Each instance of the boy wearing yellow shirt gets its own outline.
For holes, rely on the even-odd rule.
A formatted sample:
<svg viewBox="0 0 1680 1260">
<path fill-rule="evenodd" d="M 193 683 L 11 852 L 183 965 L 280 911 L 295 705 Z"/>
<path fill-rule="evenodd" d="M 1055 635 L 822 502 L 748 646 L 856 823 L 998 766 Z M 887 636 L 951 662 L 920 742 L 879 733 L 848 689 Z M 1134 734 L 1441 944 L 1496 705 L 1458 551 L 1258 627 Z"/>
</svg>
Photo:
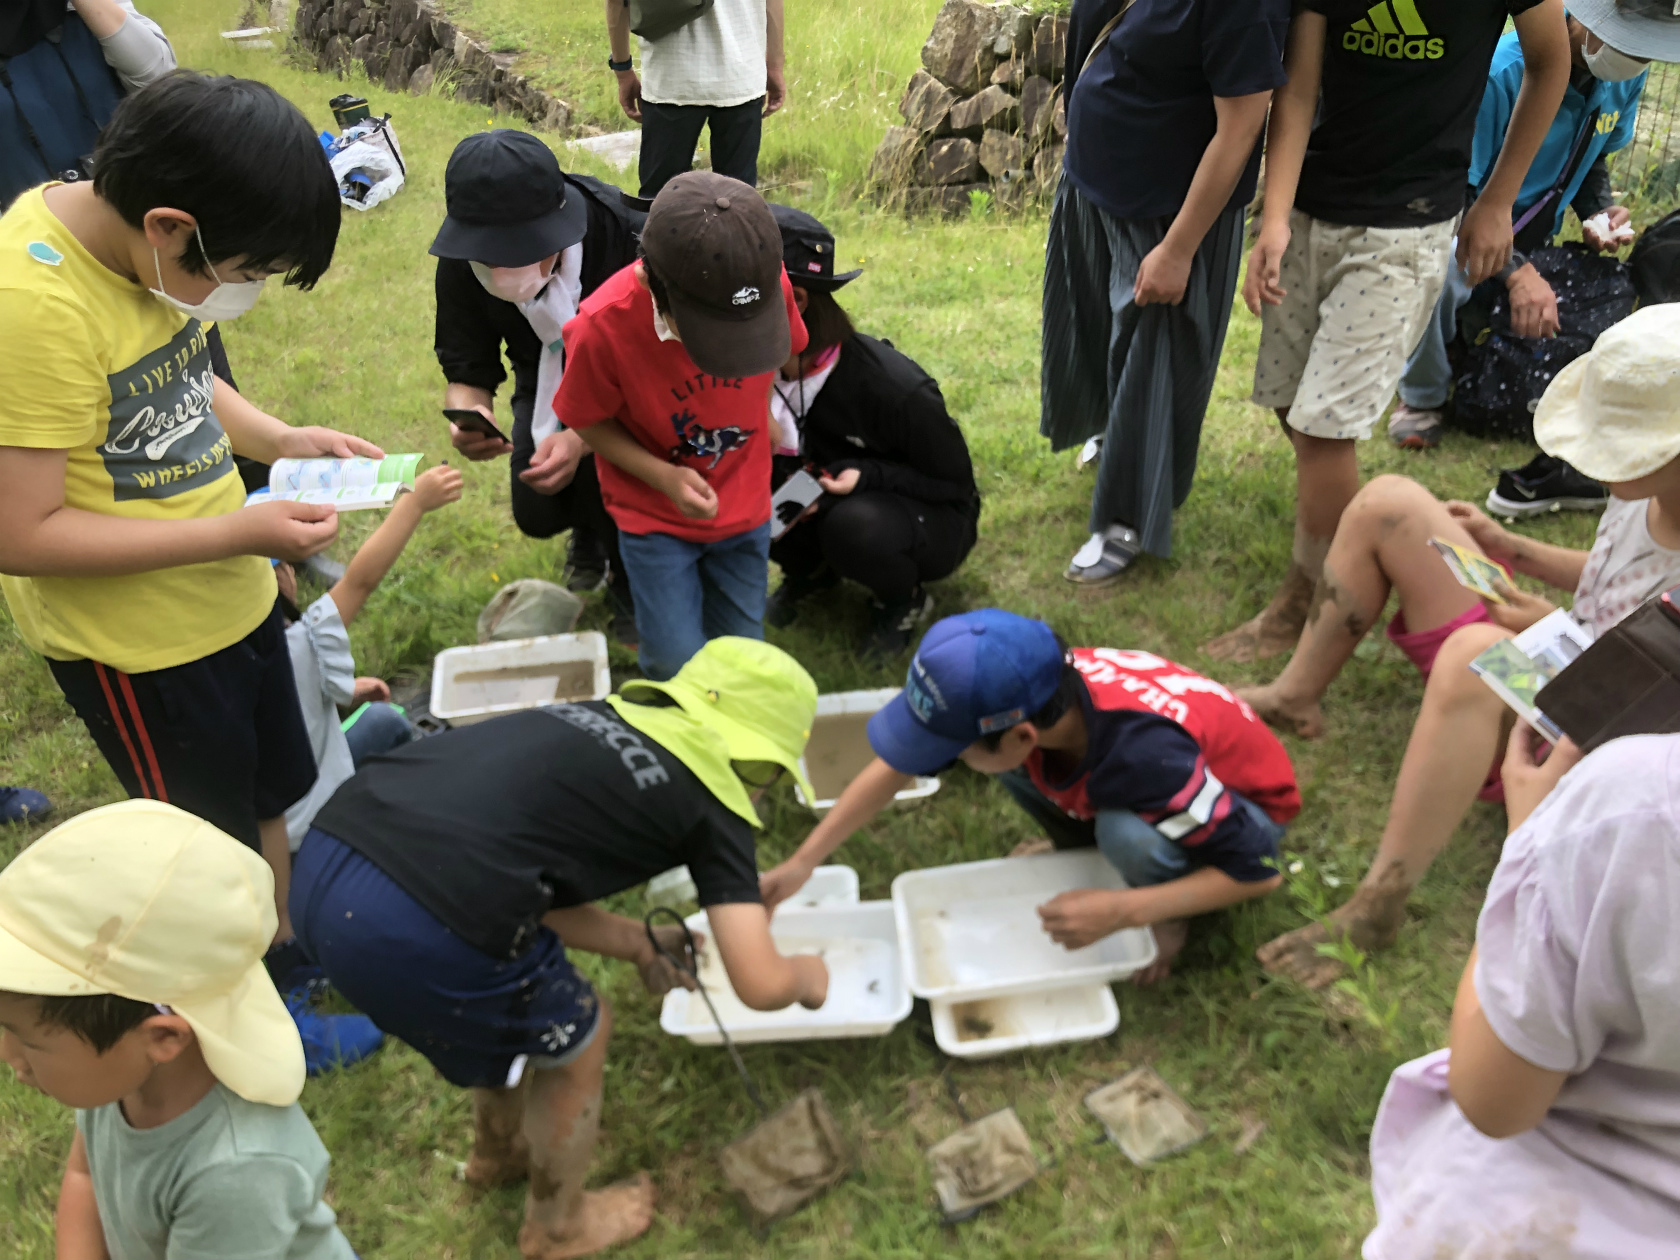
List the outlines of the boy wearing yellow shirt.
<svg viewBox="0 0 1680 1260">
<path fill-rule="evenodd" d="M 335 181 L 312 128 L 293 106 L 260 82 L 176 73 L 127 97 L 100 138 L 92 183 L 50 184 L 23 193 L 0 220 L 0 554 L 0 585 L 23 639 L 40 654 L 130 795 L 176 804 L 262 852 L 274 870 L 281 941 L 292 935 L 285 911 L 289 867 L 283 811 L 311 787 L 316 770 L 292 679 L 269 556 L 300 562 L 330 545 L 338 529 L 333 508 L 277 502 L 247 508 L 233 458 L 381 455 L 366 441 L 322 428 L 292 428 L 245 400 L 212 372 L 206 338 L 211 323 L 248 311 L 269 275 L 309 288 L 330 264 L 341 216 Z"/>
</svg>

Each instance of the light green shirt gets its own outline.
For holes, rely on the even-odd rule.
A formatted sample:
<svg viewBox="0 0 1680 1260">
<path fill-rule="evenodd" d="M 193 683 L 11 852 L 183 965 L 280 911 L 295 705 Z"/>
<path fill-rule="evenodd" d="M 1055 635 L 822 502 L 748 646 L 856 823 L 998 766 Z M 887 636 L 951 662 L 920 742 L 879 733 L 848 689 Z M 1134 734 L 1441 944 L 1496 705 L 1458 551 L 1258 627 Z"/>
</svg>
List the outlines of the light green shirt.
<svg viewBox="0 0 1680 1260">
<path fill-rule="evenodd" d="M 76 1113 L 84 1140 L 101 1223 L 112 1260 L 354 1260 L 355 1253 L 336 1226 L 335 1212 L 322 1201 L 330 1157 L 300 1106 L 276 1107 L 248 1102 L 218 1083 L 196 1106 L 163 1126 L 141 1130 L 130 1127 L 117 1103 Z"/>
</svg>

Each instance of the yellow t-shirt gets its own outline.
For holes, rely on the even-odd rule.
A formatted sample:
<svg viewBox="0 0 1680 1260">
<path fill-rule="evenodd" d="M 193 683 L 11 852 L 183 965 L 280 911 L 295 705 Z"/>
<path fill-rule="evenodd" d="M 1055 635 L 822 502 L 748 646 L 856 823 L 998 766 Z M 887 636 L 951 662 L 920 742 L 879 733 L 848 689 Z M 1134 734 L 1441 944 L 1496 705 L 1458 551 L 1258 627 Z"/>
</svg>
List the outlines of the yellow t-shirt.
<svg viewBox="0 0 1680 1260">
<path fill-rule="evenodd" d="M 0 221 L 0 445 L 68 450 L 65 505 L 112 517 L 177 520 L 221 515 L 242 508 L 244 495 L 227 436 L 212 409 L 214 381 L 204 326 L 99 263 L 47 208 L 41 187 L 22 194 Z M 91 659 L 131 674 L 181 665 L 228 647 L 262 624 L 277 596 L 270 562 L 252 555 L 125 576 L 0 577 L 0 585 L 22 636 L 31 647 L 54 660 Z"/>
</svg>

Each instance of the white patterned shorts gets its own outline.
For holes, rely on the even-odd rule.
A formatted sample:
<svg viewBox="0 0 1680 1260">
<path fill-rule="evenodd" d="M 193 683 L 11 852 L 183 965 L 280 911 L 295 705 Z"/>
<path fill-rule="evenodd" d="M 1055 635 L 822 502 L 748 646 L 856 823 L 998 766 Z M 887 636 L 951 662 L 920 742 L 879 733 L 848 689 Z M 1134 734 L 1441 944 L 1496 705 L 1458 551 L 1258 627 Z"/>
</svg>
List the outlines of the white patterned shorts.
<svg viewBox="0 0 1680 1260">
<path fill-rule="evenodd" d="M 1408 357 L 1418 343 L 1440 295 L 1451 259 L 1455 220 L 1414 228 L 1374 228 L 1326 223 L 1297 210 L 1290 215 L 1291 239 L 1281 262 L 1280 286 L 1287 291 L 1280 305 L 1264 307 L 1253 398 L 1257 404 L 1274 409 L 1289 407 L 1289 427 L 1309 436 L 1330 439 L 1367 439 L 1393 396 Z"/>
</svg>

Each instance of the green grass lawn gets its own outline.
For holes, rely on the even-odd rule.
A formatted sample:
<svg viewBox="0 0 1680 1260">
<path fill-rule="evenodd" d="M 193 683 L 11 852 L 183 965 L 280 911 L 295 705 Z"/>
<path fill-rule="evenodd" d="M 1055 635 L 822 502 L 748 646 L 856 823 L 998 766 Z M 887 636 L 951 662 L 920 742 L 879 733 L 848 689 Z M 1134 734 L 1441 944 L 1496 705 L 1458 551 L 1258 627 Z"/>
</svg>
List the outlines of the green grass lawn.
<svg viewBox="0 0 1680 1260">
<path fill-rule="evenodd" d="M 1251 958 L 1256 945 L 1341 901 L 1374 846 L 1421 689 L 1414 671 L 1376 634 L 1329 693 L 1324 739 L 1290 742 L 1306 804 L 1286 843 L 1302 869 L 1271 899 L 1198 923 L 1176 978 L 1152 991 L 1124 990 L 1122 1029 L 1106 1041 L 956 1065 L 933 1048 L 925 1008 L 883 1040 L 747 1048 L 746 1059 L 771 1101 L 819 1084 L 860 1155 L 854 1177 L 764 1238 L 754 1234 L 722 1185 L 712 1153 L 754 1120 L 724 1053 L 665 1038 L 631 968 L 585 963 L 619 1011 L 596 1182 L 650 1169 L 662 1193 L 656 1226 L 623 1256 L 853 1256 L 1350 1257 L 1371 1220 L 1365 1152 L 1372 1118 L 1391 1067 L 1443 1042 L 1452 994 L 1504 828 L 1500 811 L 1479 805 L 1419 891 L 1400 943 L 1326 998 L 1266 979 Z M 940 614 L 994 603 L 1048 619 L 1073 643 L 1147 648 L 1236 683 L 1269 677 L 1276 666 L 1217 670 L 1197 645 L 1258 609 L 1286 567 L 1293 465 L 1273 420 L 1247 401 L 1258 325 L 1238 306 L 1203 440 L 1201 479 L 1178 519 L 1174 561 L 1143 560 L 1117 589 L 1083 597 L 1058 576 L 1084 535 L 1090 482 L 1037 437 L 1038 308 L 1043 218 L 913 222 L 824 199 L 820 187 L 807 204 L 837 231 L 842 264 L 867 268 L 844 298 L 863 330 L 888 337 L 937 376 L 968 435 L 986 496 L 981 542 L 959 575 L 937 585 Z M 377 110 L 392 110 L 410 162 L 410 186 L 383 208 L 346 217 L 335 266 L 313 294 L 274 290 L 226 335 L 243 391 L 288 421 L 339 425 L 396 449 L 449 454 L 431 345 L 431 264 L 424 251 L 442 215 L 442 168 L 453 142 L 488 122 L 481 107 L 367 90 Z M 512 1258 L 522 1192 L 477 1193 L 453 1178 L 471 1138 L 466 1095 L 445 1087 L 417 1054 L 393 1044 L 366 1065 L 309 1085 L 302 1100 L 334 1157 L 330 1195 L 350 1239 L 368 1260 Z M 423 669 L 439 648 L 472 641 L 475 614 L 505 581 L 559 573 L 562 546 L 522 539 L 509 519 L 505 465 L 469 466 L 464 501 L 429 518 L 352 633 L 361 674 Z M 0 612 L 0 779 L 47 789 L 65 816 L 119 796 L 117 785 L 47 675 Z M 999 790 L 959 768 L 927 804 L 880 820 L 840 852 L 877 899 L 900 869 L 1000 855 L 1031 831 Z M 973 1114 L 1014 1103 L 1050 1168 L 1038 1181 L 969 1226 L 939 1226 L 921 1150 L 959 1124 L 939 1077 L 948 1070 Z M 67 1111 L 7 1080 L 0 1087 L 0 1254 L 30 1260 L 52 1255 L 52 1208 L 73 1122 Z M 1148 1061 L 1212 1121 L 1212 1136 L 1187 1154 L 1143 1172 L 1102 1142 L 1079 1100 L 1093 1086 Z M 854 77 L 819 66 L 831 92 L 875 74 L 890 111 L 935 3 L 870 7 L 832 0 L 796 8 L 792 40 L 846 37 Z M 237 0 L 147 0 L 188 64 L 267 79 L 327 127 L 326 100 L 346 86 L 266 54 L 225 49 L 214 33 L 237 24 Z M 867 608 L 854 590 L 773 637 L 809 667 L 823 690 L 895 684 L 903 665 L 868 667 L 850 653 Z M 1405 455 L 1376 440 L 1361 449 L 1366 473 L 1408 471 L 1439 494 L 1480 499 L 1498 467 L 1524 462 L 1527 449 L 1453 437 L 1430 456 Z M 819 96 L 793 54 L 795 106 L 766 132 L 770 154 L 812 153 L 817 168 L 841 164 L 820 138 Z M 790 852 L 813 822 L 788 796 L 777 797 L 761 842 L 764 867 Z M 838 128 L 837 151 L 855 152 L 886 114 L 858 96 L 842 103 L 870 119 Z M 1531 531 L 1558 544 L 1586 545 L 1593 521 L 1574 516 L 1543 521 Z M 595 4 L 553 21 L 591 41 L 576 54 L 596 72 Z M 373 518 L 351 515 L 333 554 L 347 558 Z M 4 857 L 40 832 L 0 831 Z M 1266 1129 L 1242 1154 L 1235 1141 L 1252 1121 Z M 473 0 L 480 9 L 515 11 L 512 0 Z M 598 596 L 583 625 L 605 628 Z"/>
</svg>

